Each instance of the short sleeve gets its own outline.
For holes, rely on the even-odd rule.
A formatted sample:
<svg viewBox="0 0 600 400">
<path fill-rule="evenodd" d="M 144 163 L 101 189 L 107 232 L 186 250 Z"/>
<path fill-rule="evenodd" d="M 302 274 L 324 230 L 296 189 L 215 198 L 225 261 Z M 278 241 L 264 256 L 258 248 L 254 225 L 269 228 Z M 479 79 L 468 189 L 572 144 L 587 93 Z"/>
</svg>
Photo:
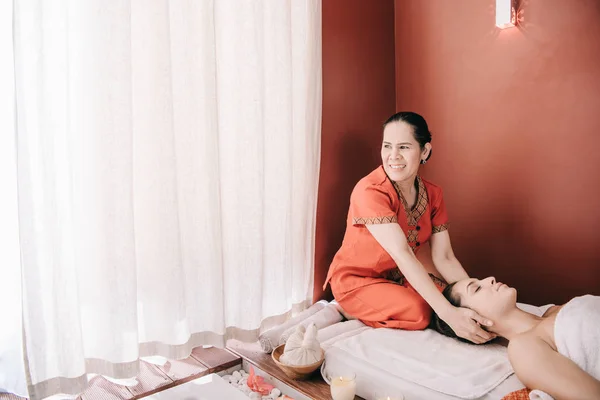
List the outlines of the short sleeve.
<svg viewBox="0 0 600 400">
<path fill-rule="evenodd" d="M 378 185 L 370 185 L 365 187 L 356 187 L 352 194 L 349 215 L 352 220 L 352 225 L 359 225 L 380 224 L 393 223 L 397 222 L 397 216 L 395 211 L 389 194 L 385 189 Z"/>
<path fill-rule="evenodd" d="M 440 190 L 437 201 L 437 205 L 434 205 L 431 216 L 432 216 L 432 234 L 442 232 L 448 229 L 449 222 L 448 221 L 448 216 L 444 199 L 441 190 Z"/>
</svg>

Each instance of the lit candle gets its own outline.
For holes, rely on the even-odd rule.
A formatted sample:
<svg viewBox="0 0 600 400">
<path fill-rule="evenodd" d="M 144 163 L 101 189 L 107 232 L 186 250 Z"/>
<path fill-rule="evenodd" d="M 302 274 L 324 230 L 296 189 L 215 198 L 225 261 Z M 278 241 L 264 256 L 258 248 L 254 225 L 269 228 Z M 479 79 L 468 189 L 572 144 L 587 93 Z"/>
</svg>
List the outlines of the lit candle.
<svg viewBox="0 0 600 400">
<path fill-rule="evenodd" d="M 353 376 L 340 376 L 332 379 L 331 384 L 331 393 L 333 400 L 353 400 L 355 396 L 356 388 L 356 383 Z"/>
<path fill-rule="evenodd" d="M 378 397 L 377 400 L 404 400 L 404 397 L 401 395 L 396 395 L 394 396 L 390 396 Z"/>
</svg>

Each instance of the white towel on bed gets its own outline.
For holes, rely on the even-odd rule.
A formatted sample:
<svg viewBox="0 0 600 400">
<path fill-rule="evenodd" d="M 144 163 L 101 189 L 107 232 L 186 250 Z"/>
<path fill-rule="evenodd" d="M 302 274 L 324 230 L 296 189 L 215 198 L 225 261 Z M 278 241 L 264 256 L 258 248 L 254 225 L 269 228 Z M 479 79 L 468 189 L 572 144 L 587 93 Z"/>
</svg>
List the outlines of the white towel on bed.
<svg viewBox="0 0 600 400">
<path fill-rule="evenodd" d="M 338 340 L 326 353 L 326 362 L 330 351 L 341 351 L 352 354 L 359 359 L 366 360 L 376 368 L 399 378 L 422 386 L 438 392 L 464 399 L 476 399 L 482 397 L 492 390 L 513 373 L 505 347 L 496 344 L 476 346 L 446 337 L 430 329 L 423 331 L 408 331 L 393 329 L 368 329 L 345 340 Z"/>
<path fill-rule="evenodd" d="M 372 329 L 360 321 L 358 320 L 349 320 L 351 321 L 340 322 L 329 326 L 319 331 L 318 338 L 321 344 L 321 348 L 326 351 L 334 344 L 338 341 L 358 334 L 365 330 Z"/>
<path fill-rule="evenodd" d="M 339 322 L 324 328 L 320 329 L 318 333 L 318 339 L 320 343 L 322 343 L 335 338 L 345 333 L 356 330 L 367 326 L 359 320 L 348 320 L 350 321 Z"/>
<path fill-rule="evenodd" d="M 270 353 L 279 345 L 285 343 L 281 338 L 282 334 L 291 328 L 292 329 L 306 319 L 320 311 L 327 305 L 330 304 L 326 301 L 322 300 L 312 305 L 308 308 L 284 323 L 268 330 L 259 335 L 259 340 L 262 350 L 266 353 Z"/>
<path fill-rule="evenodd" d="M 576 297 L 563 306 L 557 315 L 554 328 L 554 333 L 557 349 L 559 353 L 575 362 L 578 366 L 599 381 L 600 378 L 600 297 L 589 295 Z M 541 390 L 533 390 L 530 394 L 530 400 L 553 400 L 551 396 Z"/>
</svg>

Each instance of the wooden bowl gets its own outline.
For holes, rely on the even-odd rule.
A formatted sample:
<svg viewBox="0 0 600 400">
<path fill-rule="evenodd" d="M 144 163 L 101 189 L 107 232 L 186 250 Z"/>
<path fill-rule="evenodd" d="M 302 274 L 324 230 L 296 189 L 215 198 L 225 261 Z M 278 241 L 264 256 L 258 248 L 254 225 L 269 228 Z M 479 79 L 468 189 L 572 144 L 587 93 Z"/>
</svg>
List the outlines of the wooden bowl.
<svg viewBox="0 0 600 400">
<path fill-rule="evenodd" d="M 324 361 L 324 352 L 321 348 L 321 360 L 315 363 L 304 366 L 295 366 L 283 363 L 279 361 L 284 349 L 285 345 L 286 344 L 282 344 L 274 349 L 272 353 L 272 358 L 275 363 L 289 378 L 297 380 L 301 380 L 306 379 L 316 370 L 321 366 Z"/>
</svg>

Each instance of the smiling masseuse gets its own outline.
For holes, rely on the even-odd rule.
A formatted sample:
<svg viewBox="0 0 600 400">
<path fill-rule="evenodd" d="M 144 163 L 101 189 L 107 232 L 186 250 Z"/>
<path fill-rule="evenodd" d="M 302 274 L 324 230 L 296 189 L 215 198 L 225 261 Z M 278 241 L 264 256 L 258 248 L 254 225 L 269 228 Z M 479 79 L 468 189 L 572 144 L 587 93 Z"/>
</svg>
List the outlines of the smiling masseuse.
<svg viewBox="0 0 600 400">
<path fill-rule="evenodd" d="M 424 118 L 413 112 L 398 112 L 390 117 L 384 124 L 381 152 L 382 165 L 358 182 L 351 195 L 346 231 L 342 245 L 332 261 L 324 287 L 330 282 L 334 297 L 346 312 L 369 326 L 413 330 L 425 329 L 429 325 L 433 309 L 459 336 L 476 343 L 484 343 L 495 337 L 480 327 L 492 323 L 472 310 L 453 306 L 441 293 L 445 283 L 430 275 L 415 255 L 423 244 L 429 241 L 434 265 L 446 282 L 452 283 L 469 277 L 453 252 L 448 231 L 448 218 L 441 188 L 421 178 L 418 174 L 420 166 L 426 163 L 431 155 L 431 134 Z"/>
</svg>

